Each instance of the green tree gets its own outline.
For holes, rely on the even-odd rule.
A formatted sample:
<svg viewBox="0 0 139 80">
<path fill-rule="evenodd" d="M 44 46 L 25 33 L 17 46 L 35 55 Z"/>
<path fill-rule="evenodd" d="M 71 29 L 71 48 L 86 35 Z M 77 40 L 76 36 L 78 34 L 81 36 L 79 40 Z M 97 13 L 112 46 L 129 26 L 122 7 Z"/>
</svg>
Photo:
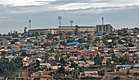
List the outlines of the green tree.
<svg viewBox="0 0 139 80">
<path fill-rule="evenodd" d="M 102 60 L 99 55 L 98 53 L 94 58 L 94 60 L 95 64 L 100 65 L 102 61 Z"/>
<path fill-rule="evenodd" d="M 14 72 L 19 70 L 20 67 L 18 65 L 15 60 L 16 59 L 13 59 L 9 61 L 9 60 L 5 58 L 1 58 L 0 61 L 0 76 L 7 77 L 11 76 Z"/>
<path fill-rule="evenodd" d="M 36 66 L 39 67 L 40 65 L 40 61 L 38 60 L 36 60 Z"/>
<path fill-rule="evenodd" d="M 48 61 L 50 55 L 47 53 L 45 55 L 45 61 Z"/>
<path fill-rule="evenodd" d="M 88 43 L 91 43 L 92 38 L 90 33 L 87 37 Z"/>
<path fill-rule="evenodd" d="M 16 64 L 14 60 L 11 60 L 8 64 L 7 66 L 9 66 L 9 69 L 8 70 L 12 72 L 16 71 L 18 68 L 18 64 Z"/>
<path fill-rule="evenodd" d="M 112 61 L 116 62 L 120 62 L 119 61 L 118 57 L 114 54 L 112 54 Z"/>
<path fill-rule="evenodd" d="M 58 73 L 65 73 L 65 69 L 64 66 L 62 66 L 58 69 Z"/>
<path fill-rule="evenodd" d="M 99 75 L 104 76 L 105 72 L 105 70 L 103 69 L 101 70 L 99 70 L 98 73 Z"/>
<path fill-rule="evenodd" d="M 40 80 L 40 78 L 34 78 L 34 80 Z"/>
<path fill-rule="evenodd" d="M 67 63 L 64 58 L 61 58 L 60 63 L 64 66 L 68 65 L 67 64 Z"/>
<path fill-rule="evenodd" d="M 71 68 L 75 68 L 75 69 L 79 66 L 73 61 L 71 61 Z"/>
<path fill-rule="evenodd" d="M 29 55 L 25 52 L 23 52 L 19 55 L 22 56 L 27 56 Z"/>
<path fill-rule="evenodd" d="M 77 35 L 79 34 L 79 28 L 76 24 L 75 28 L 76 27 L 74 32 L 76 36 Z"/>
<path fill-rule="evenodd" d="M 60 55 L 56 53 L 55 58 L 56 61 L 59 61 Z"/>
<path fill-rule="evenodd" d="M 53 38 L 53 34 L 49 33 L 47 35 L 47 39 L 52 39 Z"/>
<path fill-rule="evenodd" d="M 22 58 L 18 57 L 15 59 L 15 63 L 19 66 L 17 67 L 23 67 L 23 65 Z"/>
</svg>

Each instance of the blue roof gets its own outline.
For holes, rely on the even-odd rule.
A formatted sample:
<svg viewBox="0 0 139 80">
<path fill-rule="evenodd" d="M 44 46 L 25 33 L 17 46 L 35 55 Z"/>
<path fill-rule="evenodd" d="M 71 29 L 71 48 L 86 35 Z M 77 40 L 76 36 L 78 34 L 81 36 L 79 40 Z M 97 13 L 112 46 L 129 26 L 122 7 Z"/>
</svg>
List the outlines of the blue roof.
<svg viewBox="0 0 139 80">
<path fill-rule="evenodd" d="M 12 58 L 17 58 L 17 56 L 13 56 L 11 55 L 9 56 L 5 56 L 5 58 L 9 58 L 14 59 Z"/>
<path fill-rule="evenodd" d="M 4 40 L 1 41 L 5 43 L 9 40 L 4 39 Z"/>
<path fill-rule="evenodd" d="M 13 50 L 9 50 L 8 53 L 8 54 L 12 54 L 17 53 Z"/>
<path fill-rule="evenodd" d="M 95 35 L 102 35 L 104 33 L 100 32 L 96 32 Z"/>
<path fill-rule="evenodd" d="M 20 38 L 12 38 L 12 40 L 15 40 Z"/>
<path fill-rule="evenodd" d="M 116 65 L 116 67 L 130 67 L 132 66 L 128 64 L 125 64 L 121 65 Z"/>
<path fill-rule="evenodd" d="M 19 51 L 21 52 L 27 52 L 29 50 L 26 48 L 24 48 Z"/>
<path fill-rule="evenodd" d="M 66 44 L 70 45 L 76 45 L 81 43 L 78 42 L 70 42 Z"/>
</svg>

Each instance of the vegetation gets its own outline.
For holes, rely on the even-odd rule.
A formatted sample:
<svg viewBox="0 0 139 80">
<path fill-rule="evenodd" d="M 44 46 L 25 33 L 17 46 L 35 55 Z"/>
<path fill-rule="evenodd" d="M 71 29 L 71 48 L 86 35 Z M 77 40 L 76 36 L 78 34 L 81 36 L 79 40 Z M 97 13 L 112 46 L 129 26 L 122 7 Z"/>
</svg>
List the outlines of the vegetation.
<svg viewBox="0 0 139 80">
<path fill-rule="evenodd" d="M 102 60 L 99 55 L 98 53 L 94 58 L 94 60 L 95 64 L 100 65 L 102 61 Z"/>
<path fill-rule="evenodd" d="M 20 58 L 13 59 L 9 60 L 5 58 L 1 58 L 0 61 L 0 75 L 6 77 L 12 77 L 10 76 L 14 74 L 13 73 L 17 71 L 23 66 L 22 61 L 22 59 Z"/>
</svg>

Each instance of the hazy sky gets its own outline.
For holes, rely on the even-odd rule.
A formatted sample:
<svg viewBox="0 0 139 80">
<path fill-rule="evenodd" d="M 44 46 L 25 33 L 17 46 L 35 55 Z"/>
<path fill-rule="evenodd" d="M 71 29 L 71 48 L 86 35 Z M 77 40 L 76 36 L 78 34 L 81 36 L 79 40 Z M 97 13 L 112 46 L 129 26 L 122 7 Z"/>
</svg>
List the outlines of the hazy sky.
<svg viewBox="0 0 139 80">
<path fill-rule="evenodd" d="M 113 25 L 113 27 L 118 28 L 128 27 L 129 28 L 134 27 L 138 27 L 139 25 L 139 0 L 0 0 L 0 33 L 8 33 L 9 31 L 13 31 L 15 30 L 20 31 L 22 32 L 24 27 L 28 27 L 28 20 L 31 19 L 32 21 L 32 28 L 36 29 L 37 28 L 50 28 L 57 27 L 58 25 L 58 16 L 62 16 L 62 25 L 70 25 L 70 20 L 73 20 L 73 25 L 94 25 L 101 24 L 101 17 L 105 17 L 105 23 L 109 23 Z"/>
</svg>

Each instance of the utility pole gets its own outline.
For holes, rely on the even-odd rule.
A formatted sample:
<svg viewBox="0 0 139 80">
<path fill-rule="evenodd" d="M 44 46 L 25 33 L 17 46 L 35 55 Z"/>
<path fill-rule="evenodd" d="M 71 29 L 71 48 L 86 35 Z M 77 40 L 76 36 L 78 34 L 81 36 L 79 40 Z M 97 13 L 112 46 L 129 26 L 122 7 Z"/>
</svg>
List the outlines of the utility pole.
<svg viewBox="0 0 139 80">
<path fill-rule="evenodd" d="M 102 25 L 104 25 L 104 17 L 102 17 Z"/>
<path fill-rule="evenodd" d="M 29 20 L 29 31 L 31 28 L 31 20 Z"/>
<path fill-rule="evenodd" d="M 27 27 L 24 27 L 24 37 L 27 37 Z"/>
</svg>

